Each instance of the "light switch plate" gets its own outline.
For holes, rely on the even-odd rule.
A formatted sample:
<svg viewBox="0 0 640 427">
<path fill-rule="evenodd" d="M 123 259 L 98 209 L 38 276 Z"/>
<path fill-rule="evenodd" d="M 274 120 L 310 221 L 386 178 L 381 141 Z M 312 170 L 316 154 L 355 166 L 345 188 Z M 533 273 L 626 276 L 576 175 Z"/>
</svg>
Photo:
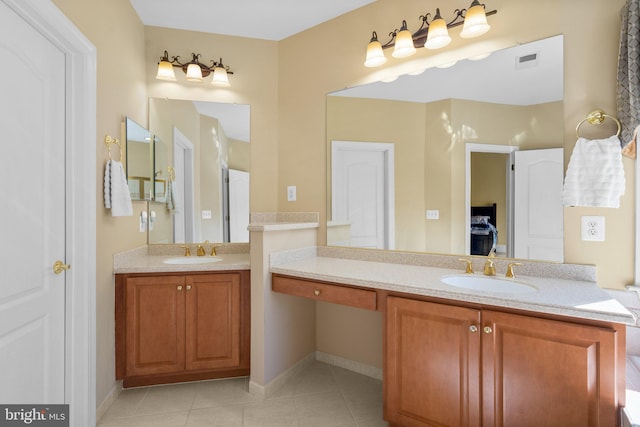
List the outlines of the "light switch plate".
<svg viewBox="0 0 640 427">
<path fill-rule="evenodd" d="M 290 201 L 296 201 L 297 197 L 297 190 L 296 186 L 288 186 L 287 189 L 287 200 Z"/>
<path fill-rule="evenodd" d="M 438 220 L 439 218 L 439 210 L 427 210 L 426 213 L 426 218 L 429 220 Z"/>
</svg>

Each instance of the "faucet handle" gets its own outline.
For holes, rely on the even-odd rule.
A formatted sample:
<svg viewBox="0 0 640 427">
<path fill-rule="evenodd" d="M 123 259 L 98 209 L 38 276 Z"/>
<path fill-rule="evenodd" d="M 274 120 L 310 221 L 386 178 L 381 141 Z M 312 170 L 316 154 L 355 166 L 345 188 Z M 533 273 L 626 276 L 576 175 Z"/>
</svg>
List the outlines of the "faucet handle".
<svg viewBox="0 0 640 427">
<path fill-rule="evenodd" d="M 205 250 L 203 246 L 199 244 L 197 246 L 197 256 L 204 256 L 205 254 Z"/>
<path fill-rule="evenodd" d="M 466 259 L 460 258 L 459 261 L 462 261 L 466 263 L 465 268 L 465 274 L 474 274 L 474 272 L 472 268 L 472 264 L 470 260 L 468 259 Z"/>
<path fill-rule="evenodd" d="M 216 256 L 217 254 L 216 252 L 216 248 L 220 247 L 222 245 L 213 245 L 212 248 L 211 252 L 211 256 Z"/>
<path fill-rule="evenodd" d="M 179 247 L 185 249 L 184 257 L 185 256 L 191 256 L 191 254 L 190 247 L 188 246 L 181 246 Z"/>
<path fill-rule="evenodd" d="M 514 266 L 518 266 L 522 265 L 522 263 L 516 262 L 512 262 L 508 264 L 507 271 L 505 275 L 505 277 L 512 278 L 516 277 L 515 276 L 513 268 Z"/>
</svg>

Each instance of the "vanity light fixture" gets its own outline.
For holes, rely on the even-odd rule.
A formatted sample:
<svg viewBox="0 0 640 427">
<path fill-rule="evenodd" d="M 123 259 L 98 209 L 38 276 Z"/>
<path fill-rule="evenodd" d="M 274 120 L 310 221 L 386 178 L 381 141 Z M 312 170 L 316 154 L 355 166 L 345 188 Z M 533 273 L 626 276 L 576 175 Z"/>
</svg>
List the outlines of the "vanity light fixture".
<svg viewBox="0 0 640 427">
<path fill-rule="evenodd" d="M 228 76 L 233 73 L 229 68 L 222 63 L 222 58 L 218 61 L 211 61 L 212 65 L 210 66 L 204 64 L 199 61 L 200 54 L 192 53 L 192 61 L 185 63 L 181 63 L 178 56 L 173 56 L 170 61 L 168 53 L 165 49 L 163 56 L 159 60 L 156 78 L 161 80 L 176 81 L 175 74 L 173 68 L 181 68 L 186 75 L 186 80 L 192 82 L 202 82 L 209 74 L 213 74 L 211 85 L 222 87 L 230 87 Z"/>
<path fill-rule="evenodd" d="M 416 46 L 423 46 L 428 49 L 438 49 L 447 45 L 452 41 L 448 33 L 449 28 L 464 25 L 460 35 L 464 38 L 478 37 L 489 31 L 490 27 L 487 21 L 487 16 L 496 14 L 497 10 L 485 12 L 485 5 L 473 0 L 468 9 L 458 9 L 454 10 L 455 17 L 448 23 L 441 17 L 439 8 L 437 8 L 435 16 L 429 21 L 431 17 L 430 13 L 420 16 L 421 26 L 415 33 L 411 34 L 407 27 L 407 23 L 403 19 L 401 28 L 389 33 L 390 39 L 387 43 L 382 44 L 378 41 L 377 34 L 374 30 L 368 46 L 364 66 L 369 67 L 377 67 L 387 62 L 383 50 L 389 48 L 394 47 L 392 56 L 396 58 L 403 58 L 413 55 L 416 51 Z"/>
</svg>

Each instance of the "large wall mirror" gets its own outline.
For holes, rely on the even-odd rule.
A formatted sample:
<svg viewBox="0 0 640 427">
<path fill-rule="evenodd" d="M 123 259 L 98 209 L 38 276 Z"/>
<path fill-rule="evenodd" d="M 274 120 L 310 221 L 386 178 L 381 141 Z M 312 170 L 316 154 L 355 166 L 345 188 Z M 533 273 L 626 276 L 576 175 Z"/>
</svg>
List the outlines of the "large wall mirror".
<svg viewBox="0 0 640 427">
<path fill-rule="evenodd" d="M 246 105 L 154 98 L 149 99 L 149 129 L 156 138 L 154 161 L 154 173 L 158 195 L 149 204 L 149 243 L 222 242 L 248 242 L 250 156 L 250 107 Z"/>
<path fill-rule="evenodd" d="M 484 58 L 473 58 L 428 69 L 418 75 L 405 75 L 392 82 L 378 82 L 329 93 L 327 98 L 328 213 L 327 244 L 425 252 L 485 255 L 494 250 L 497 256 L 563 261 L 563 216 L 561 193 L 564 170 L 563 75 L 563 36 L 550 38 L 497 51 Z M 517 171 L 526 171 L 524 178 L 518 175 Z"/>
</svg>

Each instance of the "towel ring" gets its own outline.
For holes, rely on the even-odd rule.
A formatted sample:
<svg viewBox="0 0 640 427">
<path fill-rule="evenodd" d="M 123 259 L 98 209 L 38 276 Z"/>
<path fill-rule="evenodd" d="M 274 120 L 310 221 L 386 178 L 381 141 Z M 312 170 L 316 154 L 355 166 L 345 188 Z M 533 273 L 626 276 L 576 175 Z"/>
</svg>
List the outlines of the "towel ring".
<svg viewBox="0 0 640 427">
<path fill-rule="evenodd" d="M 620 121 L 616 118 L 612 116 L 607 114 L 601 110 L 594 110 L 581 121 L 580 121 L 576 127 L 576 136 L 580 138 L 579 131 L 580 127 L 585 121 L 593 125 L 598 125 L 602 123 L 606 118 L 610 118 L 617 124 L 618 128 L 616 136 L 619 136 L 621 131 L 621 125 Z"/>
<path fill-rule="evenodd" d="M 108 133 L 105 137 L 104 142 L 107 147 L 109 160 L 112 160 L 111 147 L 114 143 L 115 144 L 119 147 L 120 160 L 118 161 L 122 162 L 123 155 L 122 146 L 119 140 L 117 139 L 112 138 Z"/>
</svg>

